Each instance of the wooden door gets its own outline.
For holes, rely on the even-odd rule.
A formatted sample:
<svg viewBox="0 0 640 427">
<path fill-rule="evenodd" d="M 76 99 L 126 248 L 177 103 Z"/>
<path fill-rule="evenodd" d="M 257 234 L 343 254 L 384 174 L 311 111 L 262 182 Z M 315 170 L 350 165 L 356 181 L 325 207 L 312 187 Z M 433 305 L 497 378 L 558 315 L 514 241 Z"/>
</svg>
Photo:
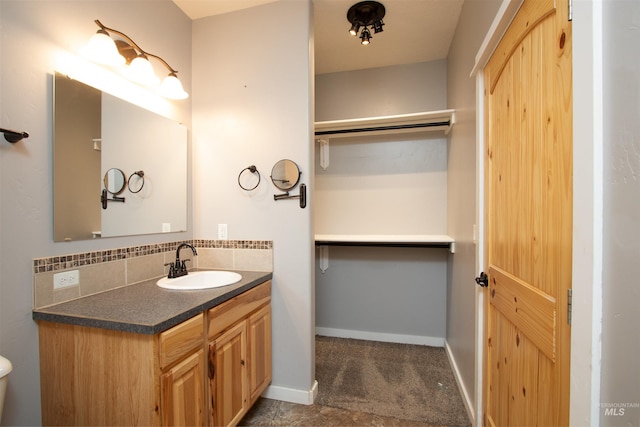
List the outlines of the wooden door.
<svg viewBox="0 0 640 427">
<path fill-rule="evenodd" d="M 240 421 L 248 406 L 247 401 L 246 346 L 247 323 L 244 319 L 210 343 L 209 355 L 210 367 L 211 421 L 211 426 L 234 426 Z"/>
<path fill-rule="evenodd" d="M 249 371 L 250 404 L 254 403 L 266 388 L 270 382 L 272 377 L 271 336 L 271 305 L 267 305 L 249 317 L 248 347 L 249 359 L 248 367 Z"/>
<path fill-rule="evenodd" d="M 485 184 L 486 268 L 489 278 L 485 298 L 485 325 L 486 329 L 484 385 L 485 389 L 485 425 L 519 426 L 524 425 L 569 425 L 569 387 L 570 331 L 567 308 L 572 276 L 572 93 L 571 24 L 568 20 L 567 0 L 525 0 L 484 70 L 485 102 Z"/>
<path fill-rule="evenodd" d="M 204 408 L 204 350 L 201 349 L 187 358 L 161 376 L 162 390 L 161 400 L 162 414 L 162 426 L 206 426 L 206 412 Z"/>
</svg>

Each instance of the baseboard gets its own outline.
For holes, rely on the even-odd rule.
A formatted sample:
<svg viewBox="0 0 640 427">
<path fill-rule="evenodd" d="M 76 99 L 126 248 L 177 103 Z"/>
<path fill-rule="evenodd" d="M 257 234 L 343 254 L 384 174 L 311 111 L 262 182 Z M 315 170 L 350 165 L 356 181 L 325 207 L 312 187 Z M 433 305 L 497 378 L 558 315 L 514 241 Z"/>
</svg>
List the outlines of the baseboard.
<svg viewBox="0 0 640 427">
<path fill-rule="evenodd" d="M 445 339 L 442 337 L 436 337 L 409 335 L 383 333 L 363 331 L 320 327 L 316 327 L 314 332 L 318 335 L 330 337 L 348 338 L 384 342 L 389 342 L 398 343 L 423 345 L 437 347 L 444 347 L 445 343 Z"/>
<path fill-rule="evenodd" d="M 314 403 L 318 390 L 318 382 L 314 381 L 313 387 L 309 391 L 295 389 L 273 385 L 271 385 L 263 392 L 262 397 L 299 404 L 310 405 Z"/>
<path fill-rule="evenodd" d="M 474 406 L 472 402 L 468 393 L 467 389 L 461 379 L 461 376 L 457 365 L 453 356 L 450 348 L 448 344 L 445 339 L 444 348 L 450 364 L 457 384 L 462 395 L 463 401 L 469 417 L 471 421 L 471 426 L 476 425 L 476 420 Z"/>
</svg>

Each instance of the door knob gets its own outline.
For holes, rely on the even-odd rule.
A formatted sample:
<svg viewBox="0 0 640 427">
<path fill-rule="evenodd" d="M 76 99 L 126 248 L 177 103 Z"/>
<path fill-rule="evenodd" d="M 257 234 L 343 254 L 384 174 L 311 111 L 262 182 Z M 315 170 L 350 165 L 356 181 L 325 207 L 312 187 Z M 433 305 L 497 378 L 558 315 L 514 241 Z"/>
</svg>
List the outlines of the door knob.
<svg viewBox="0 0 640 427">
<path fill-rule="evenodd" d="M 475 278 L 476 284 L 482 287 L 488 287 L 489 283 L 487 274 L 483 272 L 481 272 L 479 276 Z"/>
</svg>

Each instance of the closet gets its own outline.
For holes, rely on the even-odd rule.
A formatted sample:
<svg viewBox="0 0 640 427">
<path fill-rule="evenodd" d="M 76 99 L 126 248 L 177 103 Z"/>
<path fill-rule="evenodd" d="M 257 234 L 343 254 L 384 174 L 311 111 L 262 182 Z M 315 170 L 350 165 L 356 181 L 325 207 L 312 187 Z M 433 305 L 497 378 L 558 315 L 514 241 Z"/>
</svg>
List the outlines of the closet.
<svg viewBox="0 0 640 427">
<path fill-rule="evenodd" d="M 448 259 L 455 250 L 455 240 L 447 235 L 447 169 L 448 133 L 455 121 L 455 113 L 452 109 L 344 120 L 319 121 L 315 123 L 315 160 L 314 221 L 316 252 L 316 331 L 320 335 L 443 346 L 446 333 L 446 311 Z"/>
</svg>

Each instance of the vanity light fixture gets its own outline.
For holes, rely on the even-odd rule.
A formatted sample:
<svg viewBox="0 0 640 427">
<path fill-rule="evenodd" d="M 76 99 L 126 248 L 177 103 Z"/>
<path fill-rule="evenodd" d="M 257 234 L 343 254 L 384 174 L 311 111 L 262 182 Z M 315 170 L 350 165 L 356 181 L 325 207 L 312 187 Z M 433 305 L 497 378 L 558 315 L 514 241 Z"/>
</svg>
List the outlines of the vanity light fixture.
<svg viewBox="0 0 640 427">
<path fill-rule="evenodd" d="M 384 5 L 375 1 L 362 1 L 351 6 L 347 13 L 347 18 L 351 25 L 349 32 L 355 37 L 361 29 L 360 36 L 361 44 L 366 45 L 370 44 L 371 34 L 370 28 L 376 34 L 383 31 L 384 23 L 382 19 L 385 15 L 386 11 Z"/>
<path fill-rule="evenodd" d="M 148 58 L 153 58 L 160 62 L 169 72 L 160 85 L 158 91 L 164 97 L 172 99 L 187 99 L 188 95 L 177 76 L 178 71 L 174 69 L 162 58 L 154 54 L 145 51 L 128 36 L 120 31 L 105 26 L 98 20 L 93 21 L 98 25 L 99 29 L 91 38 L 89 42 L 82 52 L 87 57 L 98 63 L 114 67 L 127 66 L 122 71 L 127 78 L 138 83 L 150 86 L 159 84 L 160 80 L 155 74 Z M 115 40 L 111 34 L 115 34 L 120 37 Z"/>
</svg>

